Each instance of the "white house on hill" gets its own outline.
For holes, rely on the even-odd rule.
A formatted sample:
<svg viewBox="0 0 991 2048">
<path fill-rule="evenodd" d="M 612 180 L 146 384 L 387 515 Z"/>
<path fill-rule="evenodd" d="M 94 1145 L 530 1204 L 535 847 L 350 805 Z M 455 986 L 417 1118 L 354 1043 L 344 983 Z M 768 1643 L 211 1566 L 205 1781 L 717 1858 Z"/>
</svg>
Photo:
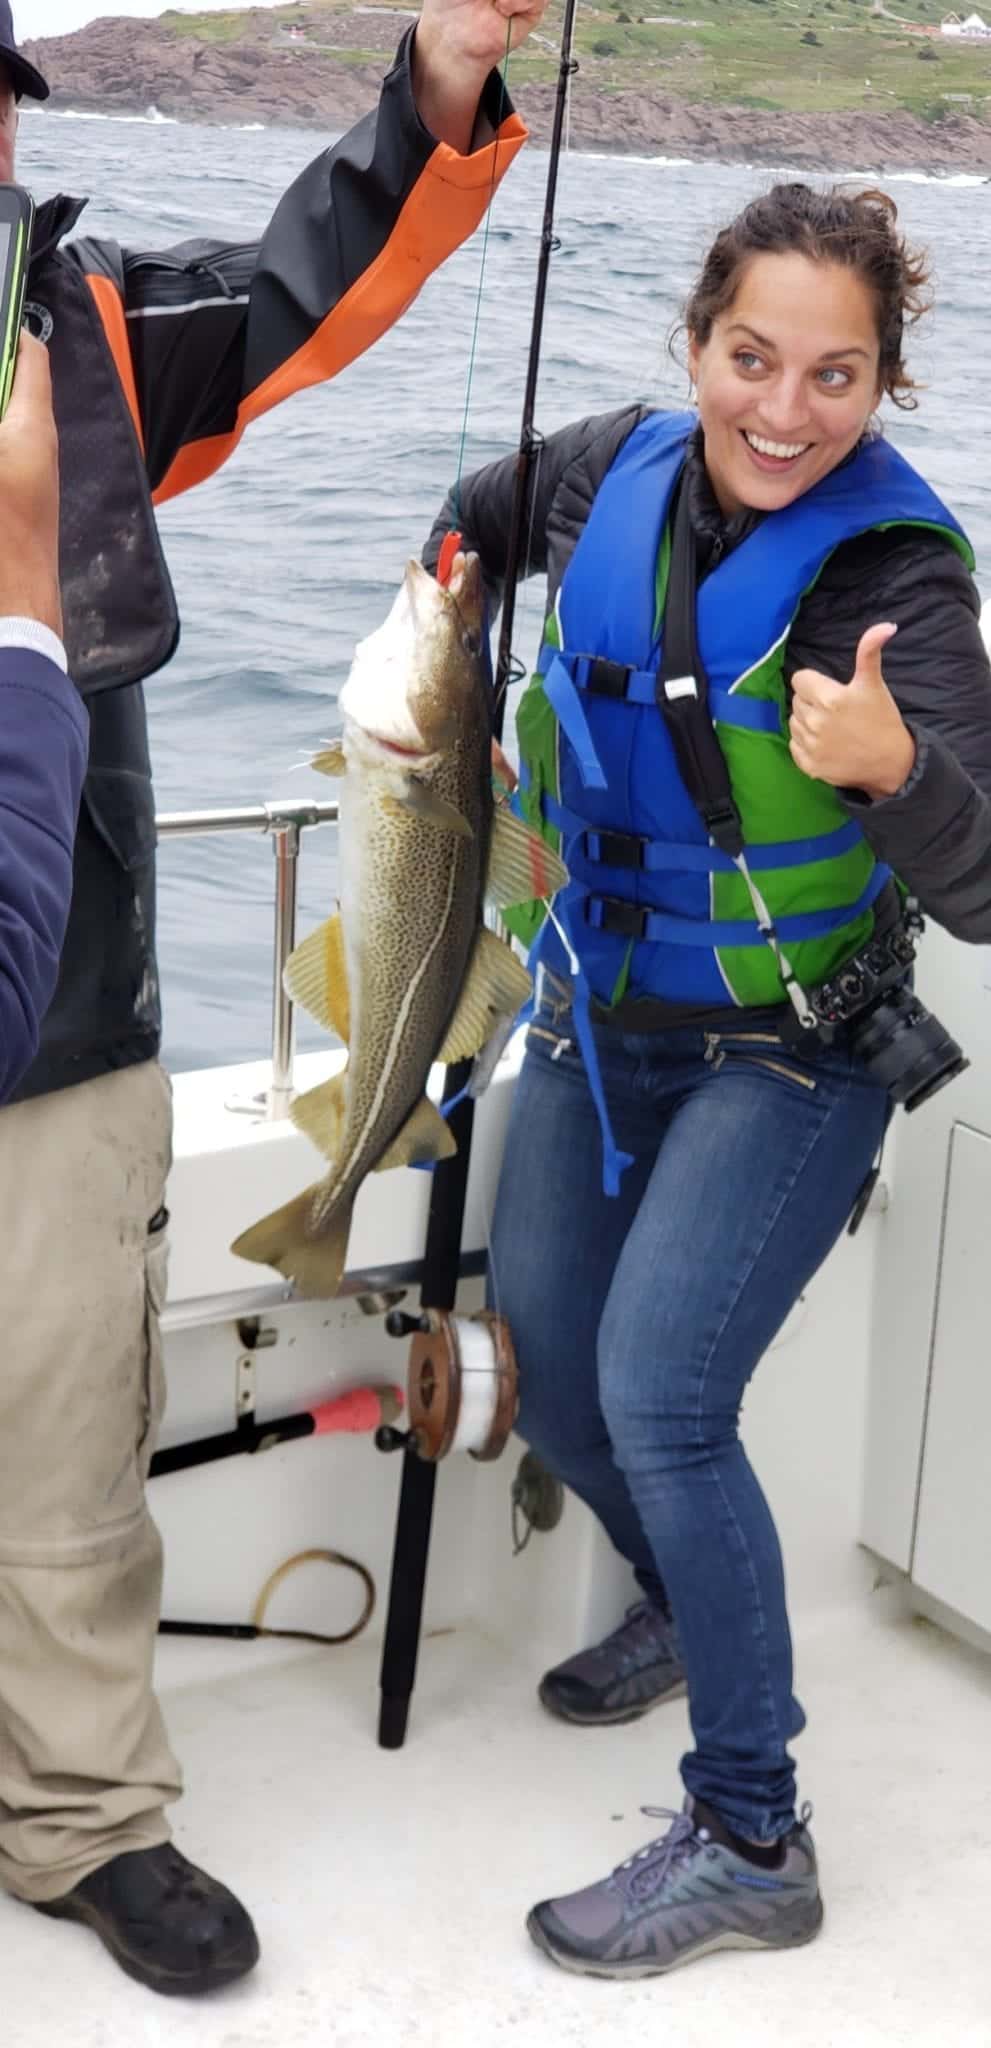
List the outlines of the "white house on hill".
<svg viewBox="0 0 991 2048">
<path fill-rule="evenodd" d="M 941 23 L 940 32 L 943 36 L 966 39 L 991 39 L 991 26 L 985 23 L 981 16 L 975 12 L 962 19 L 951 12 Z"/>
</svg>

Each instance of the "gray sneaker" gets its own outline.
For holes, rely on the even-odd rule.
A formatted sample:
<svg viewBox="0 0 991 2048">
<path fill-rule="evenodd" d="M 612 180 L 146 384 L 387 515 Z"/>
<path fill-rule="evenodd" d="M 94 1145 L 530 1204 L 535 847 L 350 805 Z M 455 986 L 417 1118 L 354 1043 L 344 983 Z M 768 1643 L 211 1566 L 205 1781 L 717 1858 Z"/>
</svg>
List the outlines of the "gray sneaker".
<svg viewBox="0 0 991 2048">
<path fill-rule="evenodd" d="M 682 1813 L 644 1807 L 643 1812 L 673 1821 L 666 1836 L 647 1845 L 605 1879 L 578 1892 L 536 1905 L 526 1923 L 534 1942 L 557 1964 L 576 1973 L 612 1978 L 658 1975 L 718 1949 L 788 1948 L 812 1941 L 824 1919 L 814 1848 L 807 1826 L 812 1811 L 808 1806 L 785 1840 L 782 1864 L 769 1869 L 755 1865 L 712 1836 L 704 1825 L 695 1823 L 689 1798 Z"/>
<path fill-rule="evenodd" d="M 629 1608 L 623 1622 L 597 1645 L 576 1654 L 545 1674 L 537 1693 L 546 1710 L 575 1724 L 608 1725 L 634 1720 L 662 1702 L 685 1694 L 686 1682 L 673 1625 L 655 1604 L 645 1600 Z"/>
</svg>

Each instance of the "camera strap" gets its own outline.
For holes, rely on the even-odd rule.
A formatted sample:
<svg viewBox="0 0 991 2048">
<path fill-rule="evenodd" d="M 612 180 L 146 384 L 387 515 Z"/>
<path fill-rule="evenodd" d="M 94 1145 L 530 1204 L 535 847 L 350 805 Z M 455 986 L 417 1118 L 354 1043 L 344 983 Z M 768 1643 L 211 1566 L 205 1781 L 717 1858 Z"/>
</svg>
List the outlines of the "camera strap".
<svg viewBox="0 0 991 2048">
<path fill-rule="evenodd" d="M 816 1018 L 783 950 L 770 911 L 750 871 L 745 852 L 742 820 L 733 794 L 728 768 L 708 707 L 708 682 L 697 644 L 697 550 L 691 519 L 686 472 L 684 468 L 677 488 L 672 527 L 670 565 L 664 613 L 663 656 L 656 683 L 656 701 L 668 730 L 682 778 L 712 842 L 735 863 L 747 886 L 759 929 L 775 956 L 787 995 L 803 1029 L 815 1030 Z"/>
</svg>

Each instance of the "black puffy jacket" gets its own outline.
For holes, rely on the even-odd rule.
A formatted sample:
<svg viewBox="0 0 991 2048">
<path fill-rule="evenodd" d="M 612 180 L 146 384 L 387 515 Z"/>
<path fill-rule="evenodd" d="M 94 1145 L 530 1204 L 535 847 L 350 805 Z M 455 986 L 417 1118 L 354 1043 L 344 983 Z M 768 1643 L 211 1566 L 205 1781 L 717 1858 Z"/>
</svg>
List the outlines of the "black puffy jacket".
<svg viewBox="0 0 991 2048">
<path fill-rule="evenodd" d="M 838 792 L 879 858 L 889 864 L 932 917 L 954 935 L 972 942 L 991 942 L 991 668 L 980 628 L 980 600 L 973 580 L 955 549 L 937 533 L 911 528 L 869 532 L 837 548 L 799 608 L 786 648 L 786 677 L 807 666 L 845 683 L 853 675 L 858 639 L 871 624 L 893 620 L 900 630 L 883 651 L 884 678 L 916 742 L 917 758 L 908 780 L 895 796 L 874 802 L 855 790 Z M 547 437 L 533 466 L 525 526 L 529 546 L 526 574 L 545 573 L 552 604 L 601 482 L 623 444 L 649 409 L 635 406 L 580 422 Z M 493 607 L 501 602 L 516 459 L 513 455 L 474 474 L 448 500 L 429 537 L 423 560 L 434 568 L 443 534 L 452 525 L 461 529 L 466 547 L 478 550 Z M 697 543 L 700 578 L 749 533 L 761 515 L 747 512 L 727 522 L 712 495 L 698 435 L 690 449 L 686 479 Z"/>
</svg>

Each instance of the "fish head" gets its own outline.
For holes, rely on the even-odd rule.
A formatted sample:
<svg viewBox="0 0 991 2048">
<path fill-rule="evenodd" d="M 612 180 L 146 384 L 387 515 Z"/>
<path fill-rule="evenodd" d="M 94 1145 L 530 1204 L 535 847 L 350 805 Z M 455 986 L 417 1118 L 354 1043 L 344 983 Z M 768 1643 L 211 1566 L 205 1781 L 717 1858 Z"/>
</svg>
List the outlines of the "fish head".
<svg viewBox="0 0 991 2048">
<path fill-rule="evenodd" d="M 485 642 L 484 588 L 477 554 L 457 555 L 448 584 L 442 587 L 416 559 L 409 560 L 402 585 L 384 624 L 359 644 L 340 701 L 346 729 L 367 754 L 368 745 L 385 756 L 404 757 L 404 765 L 414 772 L 453 750 L 467 727 L 491 721 L 491 700 Z"/>
</svg>

